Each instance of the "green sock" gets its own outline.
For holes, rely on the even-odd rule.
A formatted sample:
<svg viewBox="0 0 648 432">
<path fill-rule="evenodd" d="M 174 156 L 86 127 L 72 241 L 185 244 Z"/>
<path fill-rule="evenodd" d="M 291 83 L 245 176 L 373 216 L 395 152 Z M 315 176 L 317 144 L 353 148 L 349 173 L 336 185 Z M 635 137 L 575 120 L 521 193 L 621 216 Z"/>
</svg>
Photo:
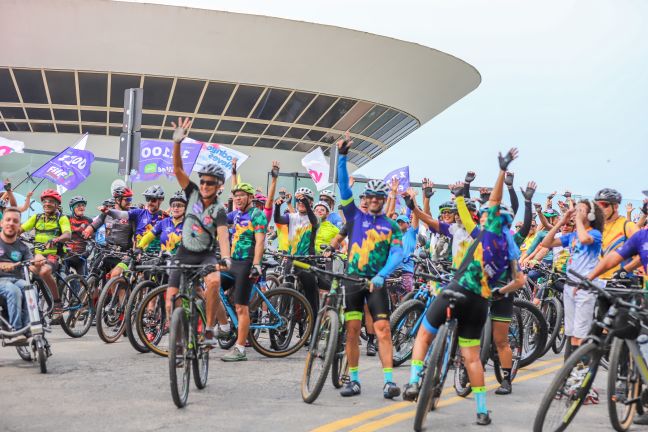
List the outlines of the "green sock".
<svg viewBox="0 0 648 432">
<path fill-rule="evenodd" d="M 349 367 L 350 376 L 350 380 L 353 381 L 359 382 L 359 367 Z"/>
<path fill-rule="evenodd" d="M 412 384 L 418 383 L 418 382 L 420 378 L 420 373 L 423 369 L 423 361 L 421 360 L 412 360 L 411 365 L 411 373 L 409 383 Z"/>
<path fill-rule="evenodd" d="M 389 367 L 391 368 L 383 368 L 384 379 L 384 383 L 393 382 L 393 368 Z"/>
</svg>

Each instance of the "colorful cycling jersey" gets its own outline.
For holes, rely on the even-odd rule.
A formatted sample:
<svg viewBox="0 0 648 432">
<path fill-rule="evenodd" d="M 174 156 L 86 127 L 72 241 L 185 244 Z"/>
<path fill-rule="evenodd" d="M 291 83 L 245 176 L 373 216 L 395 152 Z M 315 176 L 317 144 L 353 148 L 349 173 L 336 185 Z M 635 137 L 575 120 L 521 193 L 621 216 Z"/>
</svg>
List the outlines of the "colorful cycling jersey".
<svg viewBox="0 0 648 432">
<path fill-rule="evenodd" d="M 522 253 L 527 252 L 529 248 L 534 241 L 537 233 L 535 231 L 533 234 L 529 235 L 519 243 L 520 252 Z M 515 238 L 517 243 L 519 235 L 516 232 L 516 234 Z"/>
<path fill-rule="evenodd" d="M 92 223 L 92 219 L 85 216 L 79 217 L 75 215 L 71 215 L 69 218 L 71 229 L 71 240 L 67 244 L 70 250 L 71 250 L 75 253 L 80 254 L 86 252 L 87 240 L 82 236 L 82 232 Z"/>
<path fill-rule="evenodd" d="M 338 227 L 329 221 L 327 220 L 320 223 L 316 233 L 315 242 L 315 254 L 322 254 L 323 250 L 321 249 L 321 245 L 329 245 L 330 243 L 340 231 Z"/>
<path fill-rule="evenodd" d="M 399 267 L 404 273 L 414 273 L 414 262 L 411 257 L 415 250 L 417 245 L 418 229 L 413 227 L 409 227 L 402 235 L 403 252 L 403 256 L 402 263 Z"/>
<path fill-rule="evenodd" d="M 168 253 L 175 254 L 181 242 L 184 218 L 177 222 L 171 216 L 156 223 L 151 232 L 155 237 L 159 239 L 161 250 Z"/>
<path fill-rule="evenodd" d="M 565 273 L 567 270 L 567 264 L 570 256 L 570 252 L 568 248 L 562 246 L 552 247 L 553 257 L 553 271 Z M 557 239 L 561 238 L 563 234 L 559 232 L 555 237 Z"/>
<path fill-rule="evenodd" d="M 344 225 L 344 221 L 340 215 L 332 209 L 332 212 L 328 215 L 327 220 L 327 221 L 331 223 L 339 229 Z"/>
<path fill-rule="evenodd" d="M 602 238 L 601 232 L 590 227 L 586 231 L 594 240 L 591 244 L 587 245 L 581 243 L 576 232 L 562 235 L 560 239 L 563 247 L 569 248 L 570 253 L 570 257 L 567 263 L 567 269 L 575 271 L 583 276 L 587 276 L 595 267 L 599 261 L 599 255 L 601 250 Z M 569 278 L 575 281 L 579 280 L 574 276 L 568 275 Z"/>
<path fill-rule="evenodd" d="M 638 231 L 627 240 L 622 247 L 616 250 L 617 253 L 627 260 L 631 259 L 634 255 L 639 255 L 644 271 L 644 289 L 648 291 L 648 230 L 643 229 Z"/>
<path fill-rule="evenodd" d="M 487 219 L 482 230 L 481 239 L 475 250 L 472 260 L 468 265 L 458 281 L 462 287 L 487 299 L 491 298 L 491 289 L 500 282 L 508 279 L 509 271 L 508 244 L 503 229 L 502 219 L 500 215 L 500 205 L 493 205 L 487 209 Z M 471 235 L 475 237 L 479 235 L 477 226 Z"/>
<path fill-rule="evenodd" d="M 601 257 L 621 247 L 628 238 L 630 236 L 636 231 L 636 226 L 633 222 L 626 219 L 625 217 L 620 216 L 612 223 L 606 223 L 603 230 L 602 237 L 602 242 Z M 628 263 L 628 261 L 624 261 L 620 265 L 610 269 L 600 276 L 601 279 L 610 279 L 617 270 L 619 270 L 620 266 Z"/>
<path fill-rule="evenodd" d="M 147 209 L 141 209 L 137 208 L 135 209 L 130 209 L 128 212 L 130 220 L 134 221 L 135 225 L 135 241 L 139 242 L 143 235 L 153 230 L 154 226 L 161 221 L 169 217 L 165 212 L 159 210 L 154 214 Z M 146 248 L 147 252 L 154 253 L 159 252 L 161 245 L 161 239 L 158 237 Z"/>
<path fill-rule="evenodd" d="M 279 243 L 278 247 L 280 251 L 284 251 L 288 254 L 293 255 L 306 255 L 311 254 L 311 243 L 314 242 L 312 225 L 307 215 L 297 212 L 282 215 L 280 223 L 275 218 L 275 223 L 277 228 L 279 239 Z"/>
<path fill-rule="evenodd" d="M 263 212 L 252 206 L 251 208 L 244 212 L 238 210 L 228 213 L 227 218 L 228 224 L 232 226 L 231 231 L 231 258 L 234 260 L 253 260 L 255 251 L 256 241 L 255 234 L 260 233 L 265 234 L 267 225 L 267 220 Z"/>
<path fill-rule="evenodd" d="M 385 265 L 390 252 L 390 248 L 402 245 L 402 233 L 395 221 L 382 214 L 376 215 L 369 213 L 363 213 L 355 204 L 352 198 L 341 201 L 349 235 L 349 242 L 348 253 L 349 257 L 348 274 L 369 277 L 376 276 Z"/>
<path fill-rule="evenodd" d="M 539 246 L 542 242 L 548 233 L 548 230 L 542 230 L 537 233 L 533 241 L 530 246 L 527 250 L 527 255 L 529 255 L 535 251 Z M 543 261 L 550 265 L 553 263 L 553 251 L 550 249 L 546 255 L 544 256 Z"/>
<path fill-rule="evenodd" d="M 34 229 L 35 231 L 35 235 L 34 239 L 35 243 L 40 243 L 44 244 L 66 232 L 71 232 L 70 222 L 67 216 L 55 214 L 49 217 L 44 214 L 37 214 L 39 215 L 34 215 L 25 222 L 21 227 L 24 232 L 28 232 Z M 35 248 L 35 254 L 48 255 L 53 255 L 57 254 L 57 249 L 55 246 L 54 248 L 44 249 Z"/>
<path fill-rule="evenodd" d="M 132 247 L 133 235 L 132 225 L 129 220 L 127 212 L 124 211 L 122 217 L 114 217 L 106 213 L 102 213 L 95 218 L 92 223 L 93 228 L 98 231 L 101 226 L 105 226 L 105 240 L 107 244 L 117 246 L 126 251 Z"/>
<path fill-rule="evenodd" d="M 451 244 L 452 268 L 458 269 L 468 249 L 472 243 L 473 239 L 463 226 L 457 223 L 448 224 L 439 220 L 439 226 L 441 233 L 451 239 Z"/>
</svg>

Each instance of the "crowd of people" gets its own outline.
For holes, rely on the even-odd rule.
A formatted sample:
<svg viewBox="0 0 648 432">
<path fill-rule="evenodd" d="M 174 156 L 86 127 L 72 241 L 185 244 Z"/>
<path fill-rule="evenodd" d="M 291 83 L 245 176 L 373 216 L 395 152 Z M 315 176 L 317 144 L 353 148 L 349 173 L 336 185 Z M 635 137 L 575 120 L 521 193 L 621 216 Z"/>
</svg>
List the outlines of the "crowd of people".
<svg viewBox="0 0 648 432">
<path fill-rule="evenodd" d="M 62 263 L 79 274 L 84 274 L 88 240 L 129 250 L 167 253 L 183 264 L 217 265 L 217 270 L 204 277 L 206 313 L 206 343 L 214 345 L 232 330 L 218 295 L 221 284 L 226 284 L 238 317 L 238 340 L 222 360 L 232 362 L 246 360 L 246 341 L 250 320 L 249 301 L 253 282 L 261 275 L 263 254 L 272 247 L 291 255 L 326 255 L 342 251 L 347 255 L 347 273 L 370 281 L 369 286 L 349 284 L 345 286 L 346 351 L 351 379 L 340 390 L 344 398 L 361 394 L 359 341 L 363 320 L 368 332 L 367 356 L 379 354 L 384 378 L 383 397 L 392 399 L 402 394 L 393 377 L 392 342 L 389 323 L 390 305 L 384 281 L 398 270 L 401 296 L 413 290 L 414 273 L 413 252 L 426 249 L 431 260 L 451 261 L 454 277 L 445 289 L 459 292 L 468 300 L 457 305 L 459 344 L 475 398 L 477 423 L 483 426 L 492 422 L 487 408 L 484 372 L 479 353 L 481 332 L 488 318 L 493 322 L 493 334 L 504 376 L 496 395 L 511 394 L 512 353 L 507 341 L 513 309 L 513 292 L 541 276 L 534 268 L 544 262 L 556 271 L 575 270 L 601 285 L 611 278 L 645 276 L 648 263 L 647 199 L 635 224 L 631 219 L 635 209 L 627 205 L 625 216 L 621 214 L 622 193 L 605 187 L 588 199 L 576 200 L 570 192 L 563 193 L 564 200 L 555 201 L 556 193 L 549 195 L 544 205 L 532 201 L 537 185 L 531 181 L 517 193 L 510 167 L 519 154 L 515 148 L 497 157 L 498 177 L 492 188 L 481 188 L 476 199 L 471 197 L 471 185 L 477 175 L 470 170 L 462 181 L 450 185 L 452 198 L 433 211 L 430 202 L 435 193 L 433 181 L 423 178 L 422 187 L 398 193 L 398 181 L 369 180 L 360 196 L 354 197 L 347 167 L 347 154 L 353 143 L 348 133 L 338 141 L 338 197 L 331 189 L 316 194 L 306 187 L 294 190 L 294 198 L 285 190 L 277 191 L 280 162 L 272 161 L 267 195 L 249 183 L 239 182 L 234 162 L 229 189 L 226 185 L 226 174 L 218 165 L 205 165 L 197 171 L 199 183 L 195 184 L 184 170 L 179 150 L 190 126 L 189 118 L 175 122 L 173 161 L 179 190 L 170 194 L 155 184 L 144 191 L 145 205 L 134 206 L 134 192 L 125 185 L 114 188 L 93 219 L 87 214 L 87 200 L 79 195 L 65 201 L 55 189 L 47 189 L 39 195 L 44 210 L 21 224 L 20 216 L 29 206 L 30 194 L 25 205 L 18 209 L 9 184 L 0 202 L 2 218 L 0 237 L 0 296 L 5 298 L 10 324 L 18 330 L 27 320 L 23 292 L 26 282 L 16 270 L 16 263 L 33 258 L 32 270 L 48 285 L 53 297 L 52 324 L 61 319 L 62 306 L 53 273 Z M 577 280 L 570 276 L 564 288 L 566 357 L 586 338 L 594 318 L 595 295 L 580 288 Z M 446 317 L 447 300 L 438 296 L 427 312 L 414 344 L 409 381 L 401 388 L 404 400 L 417 400 L 425 355 Z M 320 310 L 320 293 L 328 287 L 310 271 L 295 271 L 313 311 Z M 180 280 L 179 269 L 170 273 L 166 307 L 169 317 Z M 120 275 L 128 266 L 117 258 L 105 262 L 111 278 Z M 33 253 L 20 239 L 21 233 L 33 233 Z M 5 340 L 8 345 L 26 343 L 24 334 Z"/>
</svg>

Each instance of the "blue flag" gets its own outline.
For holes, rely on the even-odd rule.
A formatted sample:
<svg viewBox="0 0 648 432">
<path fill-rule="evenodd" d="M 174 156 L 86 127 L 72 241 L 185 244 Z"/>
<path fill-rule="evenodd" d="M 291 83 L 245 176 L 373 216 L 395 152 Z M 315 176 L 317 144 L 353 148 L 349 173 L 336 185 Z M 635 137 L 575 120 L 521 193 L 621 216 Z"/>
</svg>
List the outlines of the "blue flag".
<svg viewBox="0 0 648 432">
<path fill-rule="evenodd" d="M 90 169 L 91 165 L 94 160 L 94 155 L 92 152 L 69 147 L 51 159 L 32 174 L 32 176 L 49 180 L 54 183 L 69 189 L 74 189 L 88 177 L 91 173 Z"/>
</svg>

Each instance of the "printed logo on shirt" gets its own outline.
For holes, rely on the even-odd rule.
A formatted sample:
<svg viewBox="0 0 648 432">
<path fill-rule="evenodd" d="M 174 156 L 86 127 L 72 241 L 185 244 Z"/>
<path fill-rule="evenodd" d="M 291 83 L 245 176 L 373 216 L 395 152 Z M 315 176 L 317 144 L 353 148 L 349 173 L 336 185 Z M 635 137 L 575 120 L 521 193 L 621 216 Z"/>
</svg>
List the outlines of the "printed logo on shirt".
<svg viewBox="0 0 648 432">
<path fill-rule="evenodd" d="M 203 219 L 203 224 L 206 225 L 210 225 L 212 224 L 213 220 L 211 216 L 205 216 Z"/>
<path fill-rule="evenodd" d="M 20 261 L 22 257 L 22 253 L 20 251 L 16 250 L 15 250 L 10 253 L 10 257 L 12 260 L 12 261 L 16 262 Z"/>
<path fill-rule="evenodd" d="M 4 249 L 0 248 L 0 256 L 3 256 L 4 254 Z"/>
</svg>

